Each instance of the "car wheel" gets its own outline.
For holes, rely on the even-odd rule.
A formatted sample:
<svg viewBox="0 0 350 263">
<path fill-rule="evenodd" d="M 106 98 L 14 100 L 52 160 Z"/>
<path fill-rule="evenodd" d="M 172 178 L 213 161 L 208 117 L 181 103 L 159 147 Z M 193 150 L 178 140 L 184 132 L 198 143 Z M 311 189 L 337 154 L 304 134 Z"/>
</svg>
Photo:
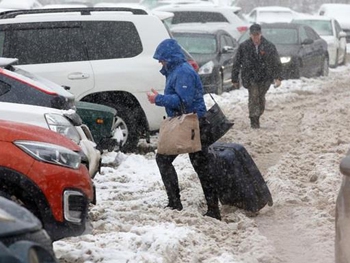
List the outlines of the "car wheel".
<svg viewBox="0 0 350 263">
<path fill-rule="evenodd" d="M 347 51 L 345 48 L 343 60 L 341 64 L 342 65 L 346 65 L 347 59 Z"/>
<path fill-rule="evenodd" d="M 221 95 L 223 92 L 223 81 L 221 72 L 218 72 L 216 79 L 216 94 Z"/>
<path fill-rule="evenodd" d="M 300 62 L 298 61 L 295 65 L 293 69 L 291 70 L 290 77 L 293 79 L 299 79 L 300 77 Z"/>
<path fill-rule="evenodd" d="M 335 58 L 335 62 L 333 66 L 332 64 L 332 68 L 337 68 L 338 66 L 339 55 L 338 50 L 337 50 Z"/>
<path fill-rule="evenodd" d="M 328 76 L 329 72 L 329 59 L 326 57 L 325 57 L 322 65 L 321 74 L 319 75 L 324 76 Z"/>
<path fill-rule="evenodd" d="M 138 123 L 137 113 L 138 111 L 134 109 L 131 109 L 122 105 L 112 105 L 117 111 L 117 115 L 114 132 L 114 136 L 117 137 L 122 136 L 122 141 L 115 146 L 114 150 L 120 150 L 124 152 L 135 152 L 140 138 L 140 135 L 137 128 L 137 121 Z"/>
</svg>

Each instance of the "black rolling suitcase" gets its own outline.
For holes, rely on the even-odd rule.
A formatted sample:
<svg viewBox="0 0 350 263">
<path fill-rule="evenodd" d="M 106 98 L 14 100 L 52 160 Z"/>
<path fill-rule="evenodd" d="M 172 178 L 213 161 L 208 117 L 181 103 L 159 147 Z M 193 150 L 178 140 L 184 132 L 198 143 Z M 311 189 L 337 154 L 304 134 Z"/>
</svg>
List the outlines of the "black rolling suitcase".
<svg viewBox="0 0 350 263">
<path fill-rule="evenodd" d="M 216 142 L 209 147 L 209 152 L 212 156 L 210 162 L 210 171 L 217 180 L 217 188 L 221 204 L 226 205 L 232 205 L 250 212 L 256 212 L 263 208 L 267 204 L 272 207 L 273 203 L 271 194 L 262 175 L 252 158 L 247 151 L 242 145 L 234 143 L 228 143 Z"/>
</svg>

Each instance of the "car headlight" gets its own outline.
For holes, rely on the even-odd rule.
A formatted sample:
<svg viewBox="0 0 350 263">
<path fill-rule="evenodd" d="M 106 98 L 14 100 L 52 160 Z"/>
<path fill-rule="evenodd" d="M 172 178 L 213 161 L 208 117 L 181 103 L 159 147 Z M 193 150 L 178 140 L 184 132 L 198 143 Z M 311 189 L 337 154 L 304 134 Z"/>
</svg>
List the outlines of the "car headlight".
<svg viewBox="0 0 350 263">
<path fill-rule="evenodd" d="M 15 141 L 14 144 L 31 156 L 36 159 L 40 161 L 62 166 L 74 169 L 78 168 L 81 162 L 81 158 L 80 155 L 69 149 L 58 145 L 48 143 L 32 141 Z"/>
<path fill-rule="evenodd" d="M 199 75 L 210 74 L 211 74 L 214 68 L 214 62 L 212 61 L 210 61 L 208 62 L 199 68 L 198 73 Z"/>
<path fill-rule="evenodd" d="M 78 132 L 75 127 L 70 122 L 67 118 L 61 115 L 49 113 L 44 115 L 48 124 L 50 130 L 54 131 L 70 139 L 74 142 L 78 144 L 80 143 L 81 138 Z"/>
<path fill-rule="evenodd" d="M 280 57 L 280 60 L 282 64 L 285 64 L 290 62 L 291 61 L 291 57 L 290 56 L 288 57 Z"/>
</svg>

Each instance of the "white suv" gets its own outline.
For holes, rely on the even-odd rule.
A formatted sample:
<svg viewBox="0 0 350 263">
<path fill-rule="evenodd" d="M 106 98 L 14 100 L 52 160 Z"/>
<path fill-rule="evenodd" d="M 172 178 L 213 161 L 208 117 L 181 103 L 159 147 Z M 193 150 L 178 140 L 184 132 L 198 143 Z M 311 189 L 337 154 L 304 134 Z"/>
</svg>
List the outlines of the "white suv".
<svg viewBox="0 0 350 263">
<path fill-rule="evenodd" d="M 163 40 L 169 37 L 169 33 L 159 18 L 140 9 L 126 8 L 82 8 L 46 9 L 18 10 L 0 15 L 0 57 L 15 57 L 19 59 L 18 67 L 40 75 L 61 85 L 70 87 L 70 91 L 79 100 L 107 105 L 116 109 L 124 135 L 123 146 L 124 151 L 134 151 L 141 137 L 159 129 L 162 118 L 165 114 L 164 109 L 150 104 L 147 99 L 146 92 L 153 88 L 162 93 L 166 79 L 159 73 L 160 65 L 153 57 L 154 52 L 158 44 Z"/>
</svg>

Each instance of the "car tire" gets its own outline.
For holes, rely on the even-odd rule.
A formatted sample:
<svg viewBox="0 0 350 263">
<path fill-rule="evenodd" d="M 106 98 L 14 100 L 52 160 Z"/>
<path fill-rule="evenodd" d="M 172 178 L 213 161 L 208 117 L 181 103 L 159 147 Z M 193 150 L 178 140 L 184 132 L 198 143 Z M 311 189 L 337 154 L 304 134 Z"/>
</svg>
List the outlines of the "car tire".
<svg viewBox="0 0 350 263">
<path fill-rule="evenodd" d="M 123 152 L 135 152 L 140 138 L 140 135 L 137 128 L 138 120 L 137 110 L 129 108 L 121 104 L 116 105 L 108 105 L 114 107 L 117 111 L 116 128 L 120 128 L 122 131 L 124 140 L 123 141 L 121 147 L 118 144 L 114 150 L 118 151 L 120 150 Z"/>
<path fill-rule="evenodd" d="M 216 93 L 217 95 L 221 95 L 223 92 L 223 82 L 222 73 L 219 71 L 216 78 Z"/>
<path fill-rule="evenodd" d="M 325 57 L 322 64 L 322 67 L 320 76 L 328 76 L 329 72 L 329 61 L 328 57 Z"/>
<path fill-rule="evenodd" d="M 290 76 L 291 79 L 299 79 L 300 77 L 300 61 L 296 62 L 296 63 L 294 67 L 291 71 Z"/>
<path fill-rule="evenodd" d="M 345 49 L 344 53 L 344 57 L 342 62 L 341 65 L 346 65 L 347 61 L 347 49 Z"/>
<path fill-rule="evenodd" d="M 337 49 L 335 60 L 335 61 L 334 65 L 330 66 L 332 68 L 337 68 L 338 66 L 339 54 Z"/>
</svg>

